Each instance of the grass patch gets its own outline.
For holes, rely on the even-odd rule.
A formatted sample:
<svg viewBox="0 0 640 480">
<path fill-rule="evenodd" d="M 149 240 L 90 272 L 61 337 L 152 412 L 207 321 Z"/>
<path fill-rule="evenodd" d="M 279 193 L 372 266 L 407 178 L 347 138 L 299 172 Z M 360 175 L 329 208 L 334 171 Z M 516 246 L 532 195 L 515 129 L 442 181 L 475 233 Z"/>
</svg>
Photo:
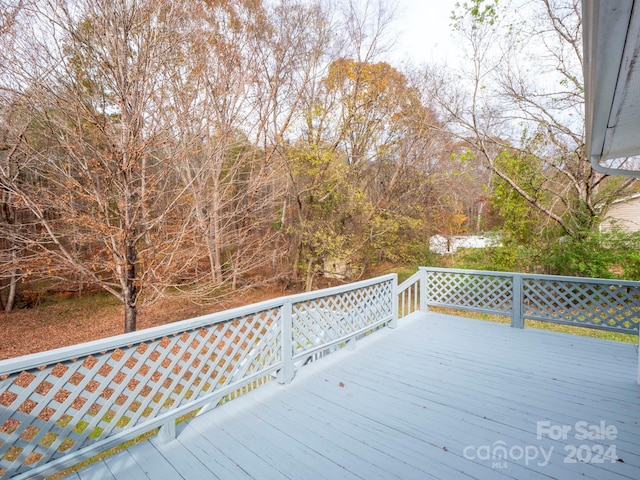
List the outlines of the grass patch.
<svg viewBox="0 0 640 480">
<path fill-rule="evenodd" d="M 397 269 L 394 271 L 388 273 L 397 273 L 398 277 L 398 284 L 400 284 L 406 280 L 414 274 L 417 270 L 417 268 L 405 267 L 403 268 Z"/>
<path fill-rule="evenodd" d="M 104 293 L 99 293 L 88 296 L 65 298 L 50 297 L 46 302 L 37 305 L 34 310 L 43 314 L 41 321 L 52 323 L 57 323 L 60 321 L 69 321 L 69 316 L 84 316 L 92 312 L 99 310 L 113 311 L 118 313 L 122 306 L 121 302 L 112 295 Z"/>
<path fill-rule="evenodd" d="M 77 434 L 81 434 L 85 431 L 89 424 L 87 421 L 81 420 L 76 425 L 73 429 L 73 432 Z"/>
<path fill-rule="evenodd" d="M 615 332 L 584 327 L 552 323 L 533 320 L 525 320 L 525 326 L 528 327 L 577 335 L 590 337 L 617 341 L 638 344 L 638 337 L 637 335 Z"/>
<path fill-rule="evenodd" d="M 502 315 L 490 314 L 483 312 L 476 312 L 436 306 L 429 306 L 429 311 L 450 315 L 498 323 L 507 324 L 511 323 L 510 317 Z"/>
</svg>

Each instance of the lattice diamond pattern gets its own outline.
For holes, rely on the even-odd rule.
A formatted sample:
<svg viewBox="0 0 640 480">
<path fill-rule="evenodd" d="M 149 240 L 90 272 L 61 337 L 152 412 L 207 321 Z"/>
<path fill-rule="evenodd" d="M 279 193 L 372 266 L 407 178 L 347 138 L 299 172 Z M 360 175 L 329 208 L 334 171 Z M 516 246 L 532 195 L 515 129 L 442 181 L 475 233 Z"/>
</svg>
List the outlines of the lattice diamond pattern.
<svg viewBox="0 0 640 480">
<path fill-rule="evenodd" d="M 181 405 L 267 369 L 281 360 L 279 309 L 272 309 L 220 323 L 105 352 L 96 352 L 92 355 L 0 378 L 0 478 L 6 478 L 66 454 Z"/>
<path fill-rule="evenodd" d="M 501 313 L 512 312 L 512 279 L 509 277 L 463 273 L 440 272 L 428 271 L 427 302 L 433 304 L 455 307 L 466 307 Z"/>
<path fill-rule="evenodd" d="M 332 296 L 314 299 L 306 302 L 294 303 L 292 307 L 292 347 L 294 356 L 348 337 L 352 334 L 374 326 L 382 321 L 390 320 L 392 315 L 392 285 L 389 281 Z"/>
<path fill-rule="evenodd" d="M 615 285 L 615 283 L 590 283 L 578 281 L 549 280 L 545 279 L 525 278 L 523 284 L 523 313 L 525 317 L 546 320 L 568 322 L 581 326 L 593 326 L 604 329 L 632 333 L 637 333 L 640 319 L 640 287 L 624 285 Z"/>
</svg>

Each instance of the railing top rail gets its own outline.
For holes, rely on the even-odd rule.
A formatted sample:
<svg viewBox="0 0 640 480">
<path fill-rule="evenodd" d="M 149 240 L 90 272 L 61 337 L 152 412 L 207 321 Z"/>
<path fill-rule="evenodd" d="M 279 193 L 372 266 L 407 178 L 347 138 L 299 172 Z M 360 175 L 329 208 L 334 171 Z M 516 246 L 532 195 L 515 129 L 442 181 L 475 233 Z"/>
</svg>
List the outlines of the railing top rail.
<svg viewBox="0 0 640 480">
<path fill-rule="evenodd" d="M 280 300 L 281 303 L 289 302 L 292 303 L 298 303 L 312 299 L 319 298 L 357 289 L 397 279 L 397 273 L 392 273 L 369 279 L 334 287 L 317 290 L 280 297 L 275 300 Z"/>
<path fill-rule="evenodd" d="M 640 282 L 638 281 L 615 279 L 593 278 L 584 277 L 551 275 L 522 273 L 521 275 L 523 279 L 550 280 L 578 283 L 588 283 L 606 285 L 625 286 L 640 287 Z"/>
<path fill-rule="evenodd" d="M 97 340 L 9 359 L 0 360 L 0 376 L 26 370 L 44 365 L 48 365 L 86 356 L 95 353 L 112 350 L 176 334 L 227 321 L 231 319 L 281 307 L 284 303 L 298 303 L 317 298 L 334 295 L 350 290 L 361 288 L 396 279 L 396 274 L 385 275 L 341 286 L 333 287 L 280 297 L 232 309 L 205 315 L 160 326 Z"/>
<path fill-rule="evenodd" d="M 462 269 L 435 267 L 428 267 L 422 266 L 418 268 L 427 271 L 446 273 L 455 273 L 490 276 L 514 277 L 518 276 L 524 279 L 535 279 L 587 283 L 622 286 L 640 287 L 640 281 L 625 280 L 619 279 L 610 279 L 570 276 L 566 276 L 526 273 L 483 270 Z"/>
<path fill-rule="evenodd" d="M 420 271 L 417 271 L 404 281 L 397 287 L 397 293 L 399 294 L 417 282 L 420 278 Z"/>
<path fill-rule="evenodd" d="M 426 267 L 422 266 L 418 268 L 421 270 L 444 273 L 456 273 L 469 274 L 490 276 L 513 277 L 519 274 L 516 273 L 499 271 L 478 270 L 464 269 L 458 269 L 435 267 Z"/>
</svg>

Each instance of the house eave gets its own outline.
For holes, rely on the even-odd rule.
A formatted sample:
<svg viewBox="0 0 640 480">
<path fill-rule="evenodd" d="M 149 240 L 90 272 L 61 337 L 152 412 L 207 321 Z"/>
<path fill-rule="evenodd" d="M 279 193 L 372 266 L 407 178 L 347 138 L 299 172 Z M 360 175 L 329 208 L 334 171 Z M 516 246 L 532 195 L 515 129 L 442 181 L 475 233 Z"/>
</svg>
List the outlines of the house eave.
<svg viewBox="0 0 640 480">
<path fill-rule="evenodd" d="M 640 155 L 640 69 L 640 62 L 637 61 L 640 53 L 640 19 L 637 0 L 583 0 L 584 78 L 585 89 L 586 151 L 593 169 L 606 174 L 640 178 L 640 170 L 624 168 L 624 158 Z"/>
</svg>

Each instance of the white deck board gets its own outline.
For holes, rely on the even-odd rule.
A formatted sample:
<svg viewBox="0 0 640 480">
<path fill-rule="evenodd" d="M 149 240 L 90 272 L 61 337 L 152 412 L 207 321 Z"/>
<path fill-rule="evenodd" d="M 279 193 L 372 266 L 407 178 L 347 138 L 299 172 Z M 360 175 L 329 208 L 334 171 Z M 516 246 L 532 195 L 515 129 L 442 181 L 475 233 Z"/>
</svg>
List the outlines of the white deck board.
<svg viewBox="0 0 640 480">
<path fill-rule="evenodd" d="M 163 445 L 153 438 L 67 478 L 111 478 L 119 480 L 156 479 L 239 479 L 394 479 L 634 479 L 640 478 L 640 386 L 636 385 L 637 345 L 530 329 L 514 329 L 509 326 L 431 313 L 419 314 L 400 320 L 400 328 L 378 332 L 359 342 L 354 352 L 342 350 L 301 369 L 291 384 L 281 385 L 273 382 L 179 426 L 177 439 Z M 499 441 L 510 447 L 553 449 L 549 465 L 509 458 L 504 462 L 466 458 L 466 447 L 495 446 Z M 572 430 L 566 439 L 536 438 L 537 421 L 574 427 L 577 422 L 612 425 L 618 430 L 615 440 L 578 440 Z M 601 463 L 565 463 L 569 447 L 614 445 L 620 461 Z"/>
</svg>

